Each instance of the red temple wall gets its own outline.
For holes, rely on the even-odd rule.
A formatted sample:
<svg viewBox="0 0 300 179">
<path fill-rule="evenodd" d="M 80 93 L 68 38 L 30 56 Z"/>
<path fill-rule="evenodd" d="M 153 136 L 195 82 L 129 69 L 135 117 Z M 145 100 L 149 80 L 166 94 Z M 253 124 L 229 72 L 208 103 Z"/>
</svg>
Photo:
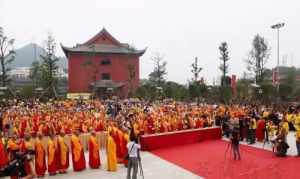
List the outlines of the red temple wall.
<svg viewBox="0 0 300 179">
<path fill-rule="evenodd" d="M 139 84 L 139 56 L 130 56 L 112 54 L 110 55 L 96 54 L 98 55 L 88 55 L 76 53 L 70 53 L 68 57 L 69 61 L 68 65 L 69 73 L 68 71 L 69 77 L 69 92 L 72 93 L 86 92 L 90 92 L 89 85 L 94 81 L 93 77 L 96 71 L 96 81 L 101 80 L 101 73 L 109 73 L 112 81 L 119 82 L 123 82 L 125 85 L 123 89 L 124 96 L 127 96 L 128 92 L 128 82 L 129 76 L 128 65 L 131 64 L 135 66 L 135 78 L 133 81 L 133 88 L 136 89 Z M 106 58 L 110 59 L 111 63 L 110 65 L 101 65 L 101 61 Z M 93 62 L 86 66 L 87 61 Z"/>
</svg>

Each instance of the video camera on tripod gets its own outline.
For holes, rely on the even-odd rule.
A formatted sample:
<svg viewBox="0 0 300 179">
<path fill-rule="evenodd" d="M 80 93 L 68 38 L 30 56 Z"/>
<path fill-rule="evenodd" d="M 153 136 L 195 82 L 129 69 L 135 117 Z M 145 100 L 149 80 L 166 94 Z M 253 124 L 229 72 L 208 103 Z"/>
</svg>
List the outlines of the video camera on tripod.
<svg viewBox="0 0 300 179">
<path fill-rule="evenodd" d="M 0 177 L 11 176 L 23 177 L 27 176 L 25 169 L 25 161 L 29 161 L 31 160 L 31 156 L 35 154 L 35 152 L 31 150 L 32 151 L 24 152 L 16 152 L 14 156 L 15 159 L 9 162 L 5 167 L 1 168 L 0 169 Z"/>
</svg>

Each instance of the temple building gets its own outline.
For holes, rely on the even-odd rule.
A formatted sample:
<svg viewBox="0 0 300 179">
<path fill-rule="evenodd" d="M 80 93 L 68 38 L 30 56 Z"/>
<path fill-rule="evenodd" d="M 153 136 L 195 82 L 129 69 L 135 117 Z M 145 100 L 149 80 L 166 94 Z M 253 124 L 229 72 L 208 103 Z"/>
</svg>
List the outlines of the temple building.
<svg viewBox="0 0 300 179">
<path fill-rule="evenodd" d="M 78 44 L 74 47 L 68 47 L 61 45 L 62 48 L 68 60 L 68 83 L 69 87 L 68 92 L 68 96 L 77 96 L 81 94 L 88 95 L 92 95 L 98 97 L 117 96 L 121 98 L 126 98 L 138 88 L 140 76 L 139 58 L 145 53 L 146 49 L 142 50 L 138 50 L 125 43 L 121 43 L 110 34 L 106 29 L 102 29 L 99 33 L 83 44 Z"/>
</svg>

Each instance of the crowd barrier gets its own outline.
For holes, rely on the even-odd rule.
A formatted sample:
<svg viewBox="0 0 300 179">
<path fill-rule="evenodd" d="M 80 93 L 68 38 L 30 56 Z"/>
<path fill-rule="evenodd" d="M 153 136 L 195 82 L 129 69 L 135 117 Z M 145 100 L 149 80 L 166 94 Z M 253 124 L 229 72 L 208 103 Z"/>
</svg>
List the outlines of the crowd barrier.
<svg viewBox="0 0 300 179">
<path fill-rule="evenodd" d="M 209 128 L 192 129 L 186 130 L 163 133 L 159 134 L 145 135 L 141 136 L 141 146 L 142 150 L 147 151 L 153 150 L 161 148 L 171 147 L 181 145 L 187 145 L 189 144 L 201 142 L 201 141 L 206 140 L 221 139 L 222 135 L 221 128 L 219 127 L 211 127 Z"/>
</svg>

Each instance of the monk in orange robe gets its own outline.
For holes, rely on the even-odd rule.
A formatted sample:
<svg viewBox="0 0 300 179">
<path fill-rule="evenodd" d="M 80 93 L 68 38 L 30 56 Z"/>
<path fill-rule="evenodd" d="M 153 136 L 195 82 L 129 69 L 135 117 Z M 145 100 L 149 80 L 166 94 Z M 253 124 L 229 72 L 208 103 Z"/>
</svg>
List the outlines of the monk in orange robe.
<svg viewBox="0 0 300 179">
<path fill-rule="evenodd" d="M 154 122 L 151 116 L 149 115 L 151 114 L 148 114 L 147 119 L 147 130 L 149 134 L 154 134 L 155 132 Z"/>
<path fill-rule="evenodd" d="M 89 154 L 89 164 L 90 168 L 95 169 L 99 168 L 101 164 L 100 160 L 99 149 L 100 149 L 99 145 L 97 141 L 96 134 L 95 132 L 92 132 L 88 142 Z"/>
<path fill-rule="evenodd" d="M 30 135 L 26 134 L 24 134 L 25 138 L 25 140 L 22 140 L 20 146 L 20 152 L 24 152 L 25 153 L 31 151 L 33 151 L 34 148 L 31 142 L 31 140 Z M 32 160 L 26 160 L 24 163 L 24 167 L 27 175 L 29 176 L 33 176 L 34 174 L 34 172 Z"/>
<path fill-rule="evenodd" d="M 98 132 L 99 131 L 103 131 L 104 129 L 103 120 L 102 119 L 98 119 L 97 123 L 96 124 L 96 129 L 94 129 Z"/>
<path fill-rule="evenodd" d="M 184 128 L 184 122 L 182 118 L 179 118 L 177 122 L 177 126 L 178 130 L 183 130 Z"/>
<path fill-rule="evenodd" d="M 116 135 L 118 136 L 119 141 L 119 145 L 117 145 L 117 159 L 118 163 L 124 163 L 124 159 L 126 154 L 125 155 L 125 150 L 126 146 L 124 149 L 123 142 L 124 144 L 124 139 L 123 132 L 119 129 L 117 127 L 116 131 Z M 119 151 L 118 149 L 119 146 Z"/>
<path fill-rule="evenodd" d="M 121 151 L 121 144 L 120 139 L 121 141 L 120 136 L 118 130 L 116 127 L 113 127 L 112 130 L 113 130 L 112 132 L 112 136 L 116 145 L 116 149 L 117 159 L 118 163 L 120 163 L 122 154 Z"/>
<path fill-rule="evenodd" d="M 266 128 L 265 120 L 263 119 L 259 119 L 257 123 L 256 136 L 257 140 L 260 142 L 262 142 L 264 140 L 265 136 L 265 126 Z"/>
<path fill-rule="evenodd" d="M 4 167 L 8 162 L 8 155 L 5 149 L 2 139 L 1 132 L 0 135 L 0 160 L 1 158 L 0 163 L 0 168 Z"/>
<path fill-rule="evenodd" d="M 129 137 L 128 133 L 124 128 L 123 133 L 122 147 L 124 150 L 124 164 L 126 168 L 128 165 L 128 160 L 125 159 L 125 157 L 128 153 L 127 145 L 129 142 Z"/>
<path fill-rule="evenodd" d="M 160 121 L 160 132 L 162 133 L 167 132 L 167 129 L 164 121 Z"/>
<path fill-rule="evenodd" d="M 9 160 L 13 160 L 14 158 L 14 154 L 19 151 L 20 147 L 21 146 L 17 143 L 16 139 L 16 135 L 13 135 L 8 141 L 7 147 L 9 154 Z"/>
<path fill-rule="evenodd" d="M 48 171 L 49 175 L 55 175 L 57 171 L 57 155 L 56 157 L 57 151 L 57 147 L 56 140 L 54 135 L 50 135 L 48 142 Z"/>
<path fill-rule="evenodd" d="M 42 143 L 42 135 L 40 134 L 39 133 L 38 137 L 35 142 L 35 153 L 36 151 L 35 160 L 35 169 L 37 177 L 42 177 L 44 176 L 47 169 L 46 166 L 46 153 Z"/>
<path fill-rule="evenodd" d="M 58 137 L 58 165 L 59 173 L 66 173 L 69 166 L 69 149 L 67 145 L 64 140 L 64 137 L 65 135 L 62 131 Z"/>
<path fill-rule="evenodd" d="M 77 131 L 75 131 L 71 138 L 71 143 L 72 155 L 73 167 L 74 171 L 81 171 L 85 169 L 86 167 L 86 163 L 84 154 L 84 150 L 79 138 L 79 132 Z"/>
</svg>

